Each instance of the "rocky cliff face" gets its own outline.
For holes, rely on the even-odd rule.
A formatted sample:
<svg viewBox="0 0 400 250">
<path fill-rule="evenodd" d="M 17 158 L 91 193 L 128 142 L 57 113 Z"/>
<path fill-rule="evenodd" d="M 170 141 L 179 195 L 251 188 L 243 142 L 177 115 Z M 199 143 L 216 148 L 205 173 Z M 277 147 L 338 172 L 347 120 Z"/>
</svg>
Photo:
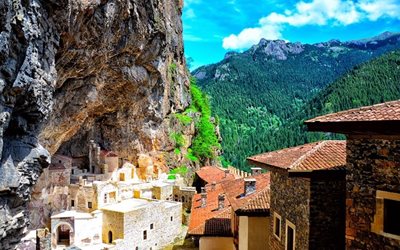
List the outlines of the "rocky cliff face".
<svg viewBox="0 0 400 250">
<path fill-rule="evenodd" d="M 168 118 L 170 113 L 182 110 L 191 102 L 188 87 L 189 83 L 184 63 L 181 19 L 182 1 L 176 0 L 56 0 L 41 1 L 35 0 L 0 0 L 0 107 L 0 249 L 11 249 L 19 241 L 28 223 L 26 205 L 32 189 L 44 167 L 48 165 L 51 154 L 59 152 L 72 156 L 86 156 L 86 143 L 91 137 L 99 142 L 103 148 L 119 151 L 122 156 L 130 157 L 142 152 L 150 152 L 156 157 L 165 151 L 174 150 L 168 135 L 171 123 Z"/>
</svg>

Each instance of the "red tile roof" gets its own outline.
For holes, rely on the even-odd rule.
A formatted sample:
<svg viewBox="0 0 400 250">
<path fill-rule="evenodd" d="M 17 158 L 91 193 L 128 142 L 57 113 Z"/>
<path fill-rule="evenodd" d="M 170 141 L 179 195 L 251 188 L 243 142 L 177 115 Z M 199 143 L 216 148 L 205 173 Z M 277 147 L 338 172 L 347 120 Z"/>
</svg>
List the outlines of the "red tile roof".
<svg viewBox="0 0 400 250">
<path fill-rule="evenodd" d="M 118 154 L 112 151 L 102 150 L 101 150 L 100 154 L 101 156 L 110 157 L 118 157 Z"/>
<path fill-rule="evenodd" d="M 269 168 L 278 168 L 287 170 L 300 171 L 326 170 L 329 169 L 342 169 L 346 163 L 346 141 L 322 141 L 320 142 L 312 143 L 296 147 L 266 153 L 254 156 L 248 158 L 249 162 Z"/>
<path fill-rule="evenodd" d="M 223 209 L 218 209 L 218 195 L 223 194 L 223 190 L 221 184 L 216 184 L 214 190 L 212 190 L 212 185 L 207 185 L 206 188 L 207 198 L 205 207 L 201 207 L 201 194 L 195 194 L 192 200 L 192 204 L 191 213 L 188 232 L 189 235 L 199 235 L 203 236 L 207 235 L 214 236 L 231 236 L 231 207 L 229 201 L 225 199 Z"/>
<path fill-rule="evenodd" d="M 326 115 L 322 116 L 306 121 L 306 123 L 323 122 L 342 122 L 365 121 L 393 121 L 395 120 L 400 121 L 400 100 L 388 102 L 375 105 L 358 108 Z"/>
<path fill-rule="evenodd" d="M 268 173 L 249 177 L 256 180 L 256 191 L 253 193 L 244 196 L 244 187 L 245 179 L 249 178 L 244 178 L 222 183 L 223 188 L 225 192 L 226 196 L 230 203 L 233 209 L 237 213 L 268 213 L 270 206 L 270 173 Z"/>
<path fill-rule="evenodd" d="M 236 179 L 235 175 L 234 175 L 230 173 L 225 174 L 225 169 L 213 166 L 206 166 L 199 169 L 201 170 L 196 171 L 196 174 L 203 180 L 207 183 L 211 183 L 214 182 L 219 183 L 223 181 Z"/>
</svg>

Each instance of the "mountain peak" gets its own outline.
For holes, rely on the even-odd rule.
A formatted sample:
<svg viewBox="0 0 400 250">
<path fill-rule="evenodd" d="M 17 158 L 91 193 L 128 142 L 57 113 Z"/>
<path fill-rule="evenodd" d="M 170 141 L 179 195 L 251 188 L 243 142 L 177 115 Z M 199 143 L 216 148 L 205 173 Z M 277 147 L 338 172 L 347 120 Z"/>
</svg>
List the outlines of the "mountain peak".
<svg viewBox="0 0 400 250">
<path fill-rule="evenodd" d="M 271 56 L 279 60 L 286 60 L 288 54 L 298 54 L 304 51 L 304 46 L 300 42 L 292 43 L 288 42 L 284 40 L 267 40 L 263 38 L 263 39 L 260 40 L 259 44 L 252 47 L 251 51 L 254 53 L 260 53 L 265 54 L 269 56 Z"/>
</svg>

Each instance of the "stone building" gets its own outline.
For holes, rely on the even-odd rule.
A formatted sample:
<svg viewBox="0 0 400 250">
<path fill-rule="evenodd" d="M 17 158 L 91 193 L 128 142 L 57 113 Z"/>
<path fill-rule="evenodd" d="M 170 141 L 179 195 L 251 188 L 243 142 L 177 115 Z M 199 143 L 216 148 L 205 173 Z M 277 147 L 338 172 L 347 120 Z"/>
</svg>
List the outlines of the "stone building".
<svg viewBox="0 0 400 250">
<path fill-rule="evenodd" d="M 234 244 L 236 249 L 245 250 L 263 250 L 268 249 L 268 242 L 270 233 L 268 229 L 270 222 L 270 174 L 260 174 L 257 169 L 253 169 L 254 175 L 249 178 L 245 178 L 229 181 L 222 183 L 223 189 L 226 197 L 231 205 L 231 219 L 232 231 L 234 239 Z"/>
<path fill-rule="evenodd" d="M 65 211 L 51 217 L 51 245 L 52 249 L 56 249 L 58 247 L 67 247 L 73 245 L 77 245 L 81 247 L 101 243 L 102 213 L 98 211 L 91 213 L 85 213 L 74 211 Z"/>
<path fill-rule="evenodd" d="M 346 145 L 345 141 L 323 141 L 267 153 L 248 158 L 249 163 L 262 167 L 270 171 L 271 177 L 270 211 L 271 221 L 268 229 L 271 233 L 269 242 L 271 249 L 283 249 L 287 250 L 302 249 L 344 249 L 345 197 L 345 179 Z"/>
<path fill-rule="evenodd" d="M 152 200 L 138 199 L 129 199 L 117 204 L 106 206 L 101 209 L 103 213 L 102 232 L 102 242 L 108 244 L 115 244 L 115 249 L 160 249 L 164 246 L 170 243 L 181 233 L 182 217 L 181 213 L 182 205 L 176 202 Z"/>
<path fill-rule="evenodd" d="M 400 127 L 400 101 L 394 101 L 385 103 L 337 113 L 319 117 L 305 122 L 309 130 L 316 131 L 331 132 L 345 134 L 347 138 L 347 157 L 346 168 L 347 172 L 346 195 L 346 249 L 385 249 L 389 250 L 400 249 Z"/>
</svg>

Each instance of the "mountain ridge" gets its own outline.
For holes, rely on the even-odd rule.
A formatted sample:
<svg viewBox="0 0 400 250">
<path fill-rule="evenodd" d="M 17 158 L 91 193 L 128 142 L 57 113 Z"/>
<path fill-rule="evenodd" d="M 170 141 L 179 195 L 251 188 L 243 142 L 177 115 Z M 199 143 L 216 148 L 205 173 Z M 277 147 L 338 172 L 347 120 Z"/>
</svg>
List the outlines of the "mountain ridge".
<svg viewBox="0 0 400 250">
<path fill-rule="evenodd" d="M 342 43 L 336 40 L 312 45 L 297 43 L 287 43 L 283 41 L 270 41 L 264 40 L 243 53 L 231 52 L 221 62 L 201 67 L 191 73 L 198 79 L 198 85 L 209 95 L 215 115 L 220 118 L 223 150 L 228 162 L 243 169 L 248 167 L 245 161 L 245 156 L 255 153 L 277 149 L 284 145 L 295 145 L 294 137 L 288 136 L 288 142 L 283 143 L 284 138 L 277 135 L 283 124 L 292 119 L 295 113 L 302 110 L 305 104 L 329 85 L 350 71 L 356 66 L 389 52 L 400 48 L 400 33 L 384 33 L 372 38 Z M 260 142 L 256 137 L 268 138 L 269 143 Z M 296 127 L 294 133 L 302 133 L 301 129 Z"/>
</svg>

